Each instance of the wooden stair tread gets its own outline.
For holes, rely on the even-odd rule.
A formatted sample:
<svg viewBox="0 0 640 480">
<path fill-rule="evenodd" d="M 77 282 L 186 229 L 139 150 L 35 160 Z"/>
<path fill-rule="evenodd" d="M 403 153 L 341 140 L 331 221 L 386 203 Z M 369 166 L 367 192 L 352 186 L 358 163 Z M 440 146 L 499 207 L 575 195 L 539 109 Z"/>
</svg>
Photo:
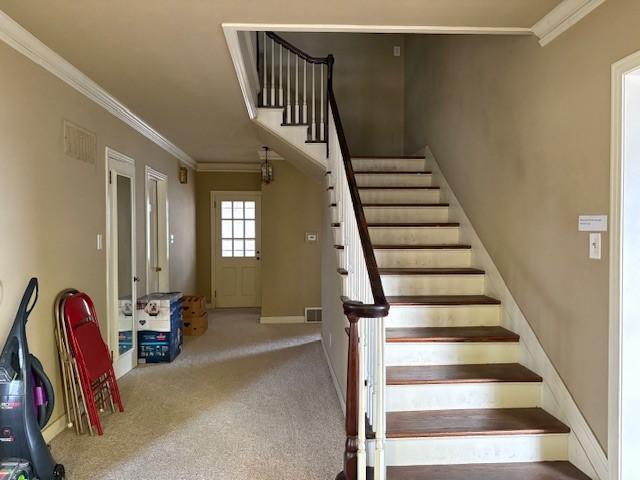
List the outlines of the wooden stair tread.
<svg viewBox="0 0 640 480">
<path fill-rule="evenodd" d="M 394 480 L 591 480 L 586 475 L 569 462 L 563 461 L 556 461 L 552 462 L 516 463 L 492 464 L 440 465 L 391 467 L 387 467 L 387 480 Z"/>
<path fill-rule="evenodd" d="M 413 296 L 387 296 L 387 300 L 390 305 L 419 306 L 449 306 L 472 305 L 497 305 L 501 304 L 500 300 L 484 295 L 433 295 L 425 296 L 415 295 Z"/>
<path fill-rule="evenodd" d="M 388 171 L 382 170 L 356 170 L 353 172 L 357 175 L 361 174 L 372 175 L 419 175 L 432 175 L 432 171 L 418 171 L 420 170 L 412 171 L 392 171 L 386 170 Z"/>
<path fill-rule="evenodd" d="M 503 408 L 499 409 L 476 409 L 391 412 L 387 413 L 387 438 L 411 438 L 490 435 L 523 435 L 546 434 L 562 434 L 569 433 L 570 429 L 563 423 L 542 409 L 538 408 Z"/>
<path fill-rule="evenodd" d="M 441 188 L 438 186 L 359 186 L 358 189 L 361 190 L 438 190 Z"/>
<path fill-rule="evenodd" d="M 386 368 L 388 385 L 415 385 L 438 384 L 474 383 L 496 383 L 517 382 L 534 383 L 543 381 L 541 377 L 522 365 L 515 363 L 508 364 L 485 364 L 451 365 L 405 366 L 394 366 Z"/>
<path fill-rule="evenodd" d="M 387 342 L 391 343 L 412 342 L 515 342 L 519 341 L 519 335 L 502 327 L 496 326 L 471 326 L 469 327 L 418 327 L 396 328 L 388 328 L 386 331 Z"/>
<path fill-rule="evenodd" d="M 424 160 L 426 158 L 423 156 L 400 155 L 396 156 L 352 156 L 351 159 L 360 160 L 368 160 L 389 159 L 393 160 L 398 159 L 420 159 Z"/>
<path fill-rule="evenodd" d="M 448 203 L 362 203 L 363 208 L 401 207 L 404 208 L 410 207 L 415 208 L 447 208 L 451 205 Z"/>
<path fill-rule="evenodd" d="M 485 274 L 485 271 L 477 268 L 417 268 L 414 267 L 410 268 L 379 268 L 380 275 L 481 275 Z"/>
<path fill-rule="evenodd" d="M 373 245 L 374 250 L 400 250 L 404 249 L 411 250 L 418 250 L 423 249 L 427 250 L 450 249 L 463 249 L 467 250 L 472 248 L 471 245 L 455 244 L 441 244 L 425 245 L 402 244 L 388 245 L 383 244 L 379 245 Z"/>
<path fill-rule="evenodd" d="M 373 223 L 368 223 L 368 227 L 423 227 L 427 228 L 450 227 L 458 227 L 461 225 L 457 222 L 398 222 L 394 223 L 386 222 L 377 222 Z"/>
</svg>

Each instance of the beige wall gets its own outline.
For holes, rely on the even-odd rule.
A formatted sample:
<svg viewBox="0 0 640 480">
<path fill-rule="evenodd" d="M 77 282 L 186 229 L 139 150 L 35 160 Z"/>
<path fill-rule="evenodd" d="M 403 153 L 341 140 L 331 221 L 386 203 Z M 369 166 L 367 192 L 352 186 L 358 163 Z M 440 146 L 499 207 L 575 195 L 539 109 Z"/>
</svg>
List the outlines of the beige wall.
<svg viewBox="0 0 640 480">
<path fill-rule="evenodd" d="M 304 307 L 317 307 L 321 305 L 321 239 L 313 243 L 306 243 L 305 232 L 315 232 L 321 236 L 323 211 L 327 209 L 324 190 L 322 184 L 304 175 L 286 161 L 277 161 L 273 163 L 275 181 L 262 187 L 262 317 L 304 315 Z"/>
<path fill-rule="evenodd" d="M 204 296 L 211 302 L 211 191 L 261 191 L 261 185 L 260 172 L 198 172 L 196 178 L 196 191 L 197 243 L 196 251 L 197 263 L 197 294 Z"/>
<path fill-rule="evenodd" d="M 604 234 L 603 261 L 588 260 L 588 235 L 577 231 L 578 214 L 606 214 L 609 208 L 610 88 L 611 64 L 640 48 L 640 3 L 635 0 L 610 0 L 547 47 L 541 48 L 534 37 L 433 36 L 408 38 L 406 115 L 406 152 L 412 152 L 429 143 L 450 183 L 524 313 L 603 446 L 607 444 L 608 328 L 608 235 Z"/>
<path fill-rule="evenodd" d="M 332 53 L 335 57 L 334 78 L 334 88 L 350 149 L 353 155 L 393 155 L 402 153 L 404 137 L 404 36 L 392 34 L 301 33 L 300 33 L 286 33 L 281 35 L 304 51 L 314 56 L 325 56 Z M 401 57 L 393 57 L 393 46 L 401 46 Z"/>
<path fill-rule="evenodd" d="M 144 223 L 144 168 L 145 164 L 169 175 L 170 231 L 176 235 L 176 240 L 170 251 L 171 288 L 188 291 L 195 287 L 195 192 L 193 180 L 185 186 L 177 182 L 178 161 L 103 109 L 6 45 L 0 42 L 0 91 L 2 95 L 0 113 L 0 258 L 0 340 L 3 344 L 14 317 L 21 295 L 30 276 L 38 276 L 41 287 L 41 296 L 28 325 L 29 347 L 40 359 L 54 383 L 58 398 L 62 399 L 56 347 L 54 342 L 52 312 L 55 295 L 65 287 L 74 287 L 85 291 L 94 298 L 104 331 L 106 304 L 106 252 L 96 250 L 96 235 L 106 231 L 105 145 L 135 158 L 138 226 L 137 265 L 140 289 L 145 286 Z M 67 119 L 98 134 L 98 159 L 95 165 L 80 162 L 63 154 L 62 119 Z M 62 415 L 64 402 L 58 401 L 53 419 Z"/>
</svg>

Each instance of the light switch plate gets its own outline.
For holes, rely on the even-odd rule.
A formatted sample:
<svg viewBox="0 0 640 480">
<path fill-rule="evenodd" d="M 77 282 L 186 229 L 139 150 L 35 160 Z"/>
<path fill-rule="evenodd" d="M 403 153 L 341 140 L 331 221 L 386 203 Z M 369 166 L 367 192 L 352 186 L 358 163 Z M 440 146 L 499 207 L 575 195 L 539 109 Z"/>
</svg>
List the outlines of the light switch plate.
<svg viewBox="0 0 640 480">
<path fill-rule="evenodd" d="M 589 258 L 594 259 L 601 260 L 601 242 L 602 244 L 601 237 L 602 237 L 601 233 L 591 233 L 589 236 Z"/>
<path fill-rule="evenodd" d="M 101 251 L 103 248 L 103 235 L 99 233 L 96 238 L 96 247 L 98 251 Z"/>
<path fill-rule="evenodd" d="M 317 241 L 317 232 L 306 232 L 305 235 L 305 241 L 308 243 L 313 243 Z"/>
<path fill-rule="evenodd" d="M 394 46 L 393 49 L 393 53 L 394 57 L 400 57 L 401 55 L 401 47 L 399 46 Z"/>
</svg>

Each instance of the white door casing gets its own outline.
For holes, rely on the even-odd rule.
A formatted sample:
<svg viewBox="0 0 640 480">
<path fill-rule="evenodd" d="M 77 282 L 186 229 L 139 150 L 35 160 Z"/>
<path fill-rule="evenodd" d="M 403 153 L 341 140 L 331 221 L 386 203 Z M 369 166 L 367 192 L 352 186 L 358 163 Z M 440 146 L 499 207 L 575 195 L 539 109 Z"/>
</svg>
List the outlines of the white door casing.
<svg viewBox="0 0 640 480">
<path fill-rule="evenodd" d="M 117 379 L 132 370 L 137 364 L 136 306 L 137 292 L 136 254 L 135 177 L 135 160 L 107 147 L 106 152 L 106 180 L 107 218 L 106 232 L 107 284 L 107 331 L 106 340 L 112 352 L 115 372 Z M 124 306 L 125 297 L 129 298 L 130 315 L 125 315 L 121 310 Z"/>
<path fill-rule="evenodd" d="M 640 379 L 637 374 L 637 365 L 640 361 L 640 326 L 637 321 L 640 310 L 640 302 L 637 292 L 640 287 L 640 196 L 638 188 L 640 173 L 640 51 L 612 65 L 612 114 L 610 222 L 611 228 L 610 257 L 610 292 L 609 439 L 609 480 L 631 480 L 640 476 L 640 467 L 636 458 L 640 443 L 640 415 L 636 407 L 640 399 Z"/>
<path fill-rule="evenodd" d="M 146 165 L 145 170 L 145 202 L 146 244 L 146 292 L 170 292 L 169 261 L 169 238 L 168 215 L 169 208 L 168 199 L 168 177 Z"/>
<path fill-rule="evenodd" d="M 212 288 L 211 297 L 213 306 L 218 308 L 237 307 L 258 307 L 261 303 L 261 192 L 248 191 L 246 192 L 211 192 L 211 282 Z"/>
</svg>

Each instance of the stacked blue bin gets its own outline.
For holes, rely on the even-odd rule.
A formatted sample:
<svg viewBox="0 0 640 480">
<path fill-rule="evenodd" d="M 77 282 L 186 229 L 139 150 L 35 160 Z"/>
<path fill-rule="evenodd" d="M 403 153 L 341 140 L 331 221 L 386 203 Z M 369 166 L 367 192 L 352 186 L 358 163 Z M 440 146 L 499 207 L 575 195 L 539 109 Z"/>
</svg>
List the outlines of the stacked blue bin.
<svg viewBox="0 0 640 480">
<path fill-rule="evenodd" d="M 176 292 L 168 293 L 153 293 L 137 299 L 138 346 L 138 355 L 139 363 L 162 363 L 171 362 L 181 353 L 183 345 L 181 293 Z"/>
</svg>

